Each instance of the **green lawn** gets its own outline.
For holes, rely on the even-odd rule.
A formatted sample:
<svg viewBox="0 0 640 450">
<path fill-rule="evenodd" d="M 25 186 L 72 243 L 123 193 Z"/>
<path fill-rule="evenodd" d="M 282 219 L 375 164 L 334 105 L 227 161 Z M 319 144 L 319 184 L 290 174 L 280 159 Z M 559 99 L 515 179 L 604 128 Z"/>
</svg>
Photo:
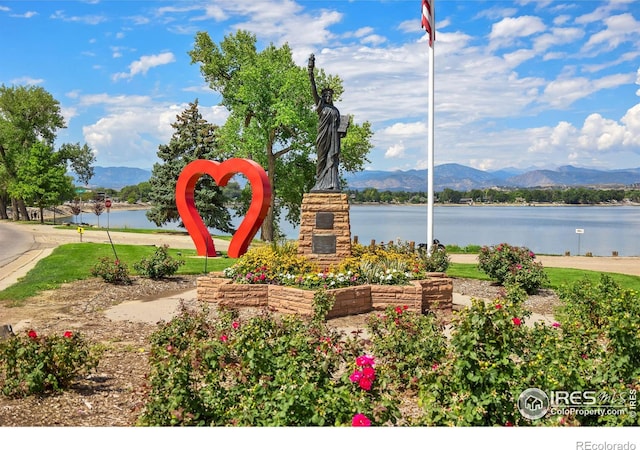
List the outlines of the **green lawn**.
<svg viewBox="0 0 640 450">
<path fill-rule="evenodd" d="M 116 245 L 92 243 L 73 243 L 61 245 L 54 249 L 51 255 L 41 260 L 19 282 L 0 292 L 0 300 L 10 300 L 15 303 L 35 295 L 39 292 L 56 288 L 65 283 L 92 277 L 91 268 L 103 257 L 114 259 L 118 258 L 128 266 L 132 275 L 136 275 L 133 265 L 142 259 L 154 255 L 156 246 L 124 245 Z M 198 274 L 221 270 L 233 264 L 234 260 L 226 257 L 210 258 L 199 257 L 194 249 L 178 249 L 168 248 L 169 256 L 185 260 L 185 265 L 181 266 L 177 274 Z"/>
<path fill-rule="evenodd" d="M 552 289 L 556 289 L 565 284 L 572 284 L 577 281 L 583 280 L 586 277 L 593 281 L 598 281 L 600 277 L 600 272 L 586 270 L 563 268 L 555 268 L 547 267 L 543 270 L 548 274 Z M 475 264 L 452 263 L 446 273 L 451 277 L 490 280 L 488 276 L 478 270 Z M 640 277 L 631 275 L 611 273 L 607 273 L 612 279 L 624 289 L 640 291 Z"/>
</svg>

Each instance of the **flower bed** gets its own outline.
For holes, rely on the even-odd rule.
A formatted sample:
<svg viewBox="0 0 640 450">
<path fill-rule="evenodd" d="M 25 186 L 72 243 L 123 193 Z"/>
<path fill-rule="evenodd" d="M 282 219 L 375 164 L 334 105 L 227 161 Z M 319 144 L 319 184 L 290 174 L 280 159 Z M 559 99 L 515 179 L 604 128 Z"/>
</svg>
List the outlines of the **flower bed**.
<svg viewBox="0 0 640 450">
<path fill-rule="evenodd" d="M 326 318 L 333 318 L 369 312 L 375 310 L 383 310 L 390 306 L 407 306 L 410 311 L 421 313 L 432 312 L 444 317 L 448 316 L 452 311 L 453 288 L 452 280 L 442 273 L 429 273 L 425 279 L 411 281 L 406 285 L 386 285 L 368 284 L 327 290 L 326 293 L 336 298 L 333 305 Z M 309 316 L 313 315 L 313 303 L 315 291 L 273 284 L 239 284 L 219 273 L 214 273 L 197 279 L 197 299 L 228 307 L 269 307 L 281 312 L 298 314 Z"/>
</svg>

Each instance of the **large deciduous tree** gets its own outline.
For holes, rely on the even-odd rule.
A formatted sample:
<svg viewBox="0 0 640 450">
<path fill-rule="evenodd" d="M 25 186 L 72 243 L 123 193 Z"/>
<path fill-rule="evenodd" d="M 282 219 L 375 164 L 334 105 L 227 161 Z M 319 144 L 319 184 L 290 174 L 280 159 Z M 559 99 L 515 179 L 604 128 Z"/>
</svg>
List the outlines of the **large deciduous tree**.
<svg viewBox="0 0 640 450">
<path fill-rule="evenodd" d="M 309 191 L 314 184 L 316 171 L 314 147 L 318 119 L 306 69 L 295 64 L 288 44 L 278 48 L 271 44 L 261 51 L 256 49 L 256 36 L 241 30 L 234 34 L 226 36 L 219 46 L 213 43 L 206 31 L 197 33 L 193 50 L 189 52 L 193 63 L 199 63 L 201 72 L 211 88 L 222 95 L 221 103 L 231 113 L 220 132 L 219 158 L 238 157 L 250 158 L 261 164 L 267 172 L 272 188 L 271 206 L 262 227 L 262 239 L 272 241 L 277 233 L 277 221 L 283 206 L 288 210 L 287 219 L 294 224 L 298 224 L 303 193 Z M 372 135 L 370 124 L 357 125 L 352 122 L 341 151 L 341 169 L 351 172 L 362 170 L 371 146 L 369 140 Z M 316 79 L 320 86 L 331 86 L 336 100 L 342 92 L 342 83 L 339 77 L 328 75 L 318 69 Z"/>
<path fill-rule="evenodd" d="M 33 86 L 6 87 L 3 83 L 0 87 L 0 172 L 7 178 L 0 185 L 0 218 L 7 218 L 7 210 L 9 197 L 8 193 L 13 183 L 18 181 L 18 170 L 21 164 L 28 158 L 30 150 L 35 143 L 40 142 L 52 147 L 58 129 L 66 127 L 61 113 L 59 103 L 44 88 Z M 23 198 L 15 197 L 10 199 L 13 211 L 13 219 L 17 220 L 21 214 L 27 221 L 29 218 Z"/>
<path fill-rule="evenodd" d="M 28 154 L 17 169 L 17 179 L 9 187 L 9 194 L 14 197 L 23 199 L 27 205 L 38 207 L 40 220 L 43 224 L 44 220 L 43 208 L 57 205 L 73 197 L 74 193 L 74 188 L 71 177 L 66 175 L 66 163 L 59 153 L 49 146 L 42 142 L 36 142 L 30 149 Z"/>
<path fill-rule="evenodd" d="M 158 226 L 170 222 L 176 222 L 181 220 L 177 209 L 175 191 L 178 177 L 187 164 L 198 159 L 204 159 L 215 160 L 218 155 L 216 139 L 217 127 L 207 122 L 200 113 L 197 100 L 178 116 L 177 121 L 171 125 L 175 131 L 167 145 L 160 145 L 157 155 L 164 162 L 154 164 L 150 181 L 151 186 L 150 199 L 153 206 L 146 214 L 147 218 Z M 196 206 L 206 226 L 225 232 L 233 232 L 230 215 L 225 206 L 225 199 L 221 189 L 209 175 L 203 175 L 196 185 L 195 194 Z"/>
</svg>

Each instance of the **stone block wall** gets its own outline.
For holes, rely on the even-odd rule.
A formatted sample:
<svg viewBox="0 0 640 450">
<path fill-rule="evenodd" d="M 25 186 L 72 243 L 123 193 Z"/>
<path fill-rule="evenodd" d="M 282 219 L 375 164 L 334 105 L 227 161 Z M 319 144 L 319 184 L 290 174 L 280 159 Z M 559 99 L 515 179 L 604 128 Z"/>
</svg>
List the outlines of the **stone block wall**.
<svg viewBox="0 0 640 450">
<path fill-rule="evenodd" d="M 347 257 L 351 256 L 351 236 L 348 197 L 346 193 L 308 193 L 303 196 L 301 208 L 301 220 L 298 243 L 298 253 L 315 262 L 323 269 L 338 264 Z M 321 252 L 314 248 L 314 243 L 321 242 L 335 242 L 335 248 L 324 248 Z M 322 215 L 329 220 L 318 220 Z"/>
<path fill-rule="evenodd" d="M 407 306 L 410 311 L 425 314 L 430 311 L 443 318 L 449 317 L 452 311 L 453 289 L 452 280 L 441 273 L 433 273 L 427 279 L 414 281 L 408 285 L 400 286 L 378 285 L 366 285 L 335 289 L 327 292 L 335 296 L 334 306 L 326 318 L 334 318 L 365 313 L 375 310 L 383 310 L 388 307 Z M 220 273 L 197 278 L 197 290 L 198 300 L 210 302 L 229 307 L 269 307 L 286 314 L 299 314 L 307 316 L 313 316 L 313 307 L 314 291 L 276 285 L 248 284 L 234 284 L 228 279 L 223 278 Z"/>
</svg>

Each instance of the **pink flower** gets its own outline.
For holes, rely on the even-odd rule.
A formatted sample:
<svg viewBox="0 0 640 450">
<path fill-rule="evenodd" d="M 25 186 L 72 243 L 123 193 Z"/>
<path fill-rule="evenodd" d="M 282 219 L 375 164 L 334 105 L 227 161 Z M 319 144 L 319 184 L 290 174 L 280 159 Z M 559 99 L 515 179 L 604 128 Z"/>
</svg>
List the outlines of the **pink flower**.
<svg viewBox="0 0 640 450">
<path fill-rule="evenodd" d="M 585 359 L 589 359 L 588 358 L 587 354 L 584 354 L 584 352 L 581 356 L 581 358 L 587 360 Z"/>
<path fill-rule="evenodd" d="M 234 329 L 238 329 L 240 325 L 239 322 L 235 321 L 233 322 L 232 323 L 232 328 Z"/>
<path fill-rule="evenodd" d="M 560 323 L 556 322 L 555 321 L 552 325 L 552 327 L 557 328 L 559 328 L 561 326 Z"/>
<path fill-rule="evenodd" d="M 497 304 L 495 305 L 496 309 L 501 309 L 502 307 L 502 305 L 501 304 Z"/>
<path fill-rule="evenodd" d="M 349 376 L 350 381 L 355 382 L 353 383 L 359 382 L 360 378 L 361 379 L 363 375 L 362 371 L 356 370 Z"/>
<path fill-rule="evenodd" d="M 514 325 L 519 326 L 523 323 L 522 322 L 520 318 L 515 317 L 513 318 L 512 319 L 512 320 L 514 324 Z"/>
<path fill-rule="evenodd" d="M 440 366 L 436 363 L 431 366 L 432 370 L 434 370 L 434 371 L 438 369 L 439 367 Z"/>
<path fill-rule="evenodd" d="M 65 338 L 71 338 L 73 335 L 74 334 L 70 331 L 66 331 L 63 336 Z"/>
<path fill-rule="evenodd" d="M 362 355 L 357 358 L 356 361 L 357 366 L 372 366 L 375 364 L 373 356 L 366 355 Z"/>
<path fill-rule="evenodd" d="M 114 263 L 117 267 L 120 263 L 120 262 L 117 258 L 114 262 Z"/>
<path fill-rule="evenodd" d="M 226 342 L 228 341 L 228 337 L 226 335 L 222 335 L 220 338 L 220 339 L 222 342 Z"/>
<path fill-rule="evenodd" d="M 32 339 L 37 339 L 37 333 L 33 330 L 29 330 L 28 333 L 28 337 Z"/>
<path fill-rule="evenodd" d="M 371 426 L 371 421 L 363 414 L 359 413 L 355 415 L 354 416 L 352 420 L 352 426 L 357 427 L 366 427 Z"/>
</svg>

